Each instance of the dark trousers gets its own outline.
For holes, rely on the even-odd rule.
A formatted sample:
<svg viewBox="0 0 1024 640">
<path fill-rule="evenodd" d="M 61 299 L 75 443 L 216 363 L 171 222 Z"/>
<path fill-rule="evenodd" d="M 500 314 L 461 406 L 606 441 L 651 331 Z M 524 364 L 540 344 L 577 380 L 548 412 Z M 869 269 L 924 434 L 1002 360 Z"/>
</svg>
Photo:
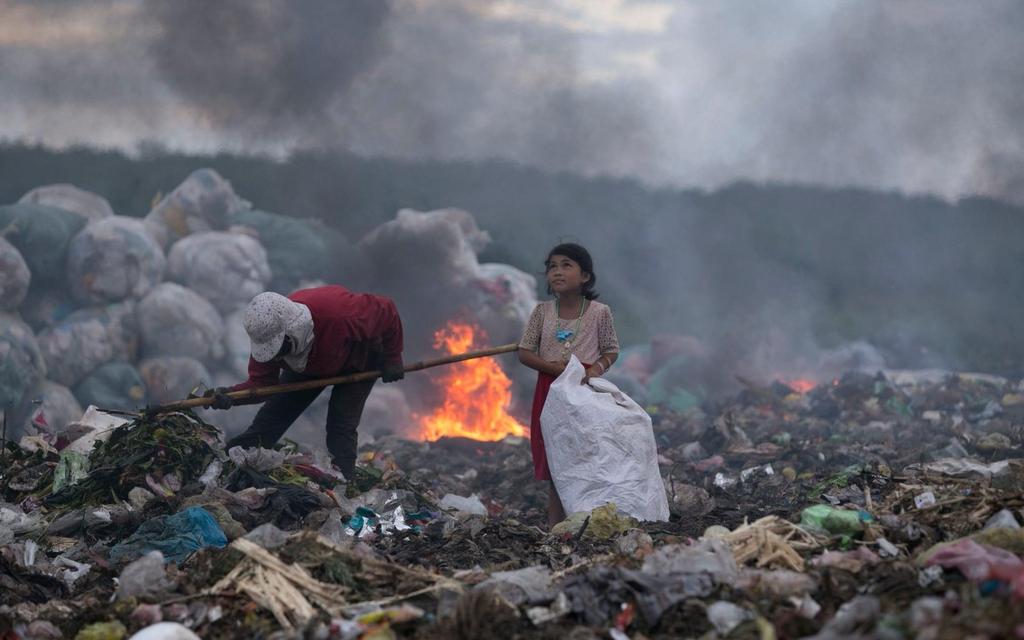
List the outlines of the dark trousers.
<svg viewBox="0 0 1024 640">
<path fill-rule="evenodd" d="M 357 450 L 357 430 L 365 404 L 375 381 L 334 386 L 331 391 L 326 426 L 326 445 L 334 463 L 349 480 L 353 477 Z M 273 396 L 265 402 L 255 417 L 251 426 L 243 433 L 231 439 L 227 444 L 228 449 L 235 446 L 270 448 L 321 393 L 324 389 L 311 389 Z M 279 383 L 287 383 L 315 379 L 283 369 Z"/>
</svg>

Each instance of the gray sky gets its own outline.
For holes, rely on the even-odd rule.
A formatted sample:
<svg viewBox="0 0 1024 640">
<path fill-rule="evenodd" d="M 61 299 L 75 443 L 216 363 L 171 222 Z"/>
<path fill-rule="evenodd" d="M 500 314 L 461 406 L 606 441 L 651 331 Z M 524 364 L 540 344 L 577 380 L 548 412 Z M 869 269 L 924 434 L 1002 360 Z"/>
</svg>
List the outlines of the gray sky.
<svg viewBox="0 0 1024 640">
<path fill-rule="evenodd" d="M 133 150 L 144 140 L 185 151 L 241 151 L 281 155 L 298 148 L 334 147 L 374 156 L 453 159 L 502 158 L 547 169 L 638 178 L 650 184 L 712 188 L 737 179 L 770 180 L 932 193 L 951 198 L 977 192 L 1024 201 L 1024 4 L 1016 0 L 856 0 L 722 1 L 610 0 L 315 0 L 174 0 L 0 0 L 0 138 L 60 146 L 76 143 Z"/>
</svg>

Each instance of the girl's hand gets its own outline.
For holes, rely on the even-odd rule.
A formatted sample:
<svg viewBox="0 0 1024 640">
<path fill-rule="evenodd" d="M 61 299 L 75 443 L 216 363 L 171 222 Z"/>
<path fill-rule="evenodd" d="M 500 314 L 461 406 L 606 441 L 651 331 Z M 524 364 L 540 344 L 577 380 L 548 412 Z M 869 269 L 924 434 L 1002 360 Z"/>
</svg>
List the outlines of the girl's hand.
<svg viewBox="0 0 1024 640">
<path fill-rule="evenodd" d="M 568 363 L 563 361 L 549 361 L 548 363 L 550 366 L 549 373 L 555 377 L 560 376 L 564 371 Z"/>
<path fill-rule="evenodd" d="M 596 378 L 600 377 L 602 372 L 599 367 L 595 366 L 589 368 L 585 371 L 585 375 L 580 384 L 587 384 L 591 378 Z"/>
</svg>

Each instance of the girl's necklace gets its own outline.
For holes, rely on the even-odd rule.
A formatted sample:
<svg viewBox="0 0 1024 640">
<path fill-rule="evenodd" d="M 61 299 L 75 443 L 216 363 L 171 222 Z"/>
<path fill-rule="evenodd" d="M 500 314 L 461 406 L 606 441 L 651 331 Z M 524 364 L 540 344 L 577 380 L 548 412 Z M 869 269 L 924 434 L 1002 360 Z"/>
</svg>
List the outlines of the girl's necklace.
<svg viewBox="0 0 1024 640">
<path fill-rule="evenodd" d="M 556 298 L 556 338 L 563 346 L 563 351 L 567 352 L 571 350 L 573 345 L 574 339 L 578 334 L 581 323 L 582 317 L 587 306 L 587 300 L 582 301 L 574 329 L 564 328 L 561 325 L 562 321 L 559 311 L 559 300 Z"/>
</svg>

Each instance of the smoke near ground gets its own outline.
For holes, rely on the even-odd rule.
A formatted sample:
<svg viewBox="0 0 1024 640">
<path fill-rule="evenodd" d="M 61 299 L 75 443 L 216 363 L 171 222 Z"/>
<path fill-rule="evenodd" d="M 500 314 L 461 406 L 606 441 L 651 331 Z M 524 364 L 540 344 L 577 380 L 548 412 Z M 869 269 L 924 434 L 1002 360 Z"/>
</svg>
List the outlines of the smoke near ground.
<svg viewBox="0 0 1024 640">
<path fill-rule="evenodd" d="M 189 151 L 287 154 L 300 149 L 329 149 L 406 159 L 505 159 L 549 170 L 635 178 L 649 184 L 713 188 L 741 179 L 861 187 L 954 197 L 977 193 L 1023 202 L 1024 112 L 1024 6 L 1012 0 L 972 3 L 943 0 L 760 3 L 644 2 L 417 0 L 334 2 L 326 0 L 203 3 L 136 0 L 85 0 L 73 3 L 6 1 L 0 4 L 0 137 L 59 145 L 81 143 L 135 150 L 141 144 Z"/>
</svg>

